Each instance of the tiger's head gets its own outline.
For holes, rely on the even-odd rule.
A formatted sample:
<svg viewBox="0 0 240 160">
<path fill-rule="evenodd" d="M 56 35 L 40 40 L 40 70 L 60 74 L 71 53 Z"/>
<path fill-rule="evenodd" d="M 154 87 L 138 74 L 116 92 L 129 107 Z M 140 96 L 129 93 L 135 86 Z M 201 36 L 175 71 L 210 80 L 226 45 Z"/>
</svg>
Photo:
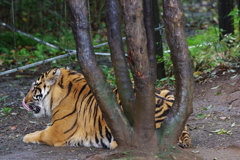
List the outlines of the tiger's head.
<svg viewBox="0 0 240 160">
<path fill-rule="evenodd" d="M 59 69 L 53 69 L 41 75 L 37 80 L 33 82 L 29 91 L 22 101 L 22 104 L 25 109 L 29 111 L 33 111 L 34 116 L 36 117 L 51 116 L 51 110 L 53 109 L 51 106 L 51 96 L 48 96 L 48 94 L 50 94 L 51 89 L 54 85 L 60 76 L 61 74 L 61 70 Z"/>
</svg>

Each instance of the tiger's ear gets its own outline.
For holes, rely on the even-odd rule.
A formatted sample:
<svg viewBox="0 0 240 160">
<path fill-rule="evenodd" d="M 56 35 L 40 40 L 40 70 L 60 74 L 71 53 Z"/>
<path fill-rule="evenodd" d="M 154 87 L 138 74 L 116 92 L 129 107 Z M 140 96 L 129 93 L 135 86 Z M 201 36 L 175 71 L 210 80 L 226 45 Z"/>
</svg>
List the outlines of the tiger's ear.
<svg viewBox="0 0 240 160">
<path fill-rule="evenodd" d="M 49 72 L 45 79 L 46 85 L 49 86 L 50 86 L 56 83 L 56 82 L 60 76 L 61 75 L 61 71 L 58 67 L 58 69 L 55 69 Z"/>
</svg>

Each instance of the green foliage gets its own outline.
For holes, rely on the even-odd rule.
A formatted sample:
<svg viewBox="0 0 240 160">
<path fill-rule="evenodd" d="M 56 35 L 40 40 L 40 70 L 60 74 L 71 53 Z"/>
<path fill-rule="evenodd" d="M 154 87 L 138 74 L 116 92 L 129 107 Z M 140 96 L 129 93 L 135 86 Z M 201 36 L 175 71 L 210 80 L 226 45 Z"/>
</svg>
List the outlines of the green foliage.
<svg viewBox="0 0 240 160">
<path fill-rule="evenodd" d="M 37 45 L 37 42 L 26 37 L 21 34 L 15 32 L 11 32 L 7 31 L 7 32 L 0 33 L 0 53 L 10 53 L 11 50 L 18 46 L 24 46 L 28 45 L 29 46 L 33 46 Z"/>
<path fill-rule="evenodd" d="M 107 41 L 106 39 L 106 41 L 102 41 L 101 36 L 102 35 L 95 35 L 92 42 L 93 44 L 93 46 L 95 46 L 103 43 Z M 108 45 L 104 45 L 106 46 L 103 46 L 99 48 L 94 49 L 95 52 L 108 53 L 110 53 L 110 49 Z"/>
<path fill-rule="evenodd" d="M 5 107 L 1 109 L 0 108 L 0 113 L 3 115 L 10 115 L 12 110 L 12 108 L 9 108 Z"/>
<path fill-rule="evenodd" d="M 0 3 L 0 7 L 1 9 L 0 14 L 5 15 L 1 20 L 3 22 L 17 29 L 34 36 L 46 42 L 48 42 L 57 46 L 64 49 L 75 49 L 75 43 L 71 28 L 68 21 L 70 21 L 67 9 L 66 2 L 62 0 L 53 1 L 47 0 L 38 1 L 36 0 L 25 0 L 23 1 L 11 1 L 13 2 L 4 1 Z M 0 33 L 0 65 L 2 64 L 2 60 L 5 59 L 3 65 L 18 65 L 27 64 L 33 62 L 39 61 L 46 57 L 54 56 L 61 52 L 55 50 L 51 48 L 46 47 L 33 40 L 13 31 L 11 32 L 7 31 L 7 28 L 3 27 L 4 31 Z M 25 62 L 19 62 L 23 60 Z"/>
<path fill-rule="evenodd" d="M 160 58 L 158 54 L 156 57 L 157 59 L 157 63 L 161 63 L 164 62 L 165 71 L 168 76 L 174 75 L 173 74 L 173 66 L 170 55 L 170 52 L 165 51 L 163 54 L 163 58 Z"/>
<path fill-rule="evenodd" d="M 75 49 L 75 43 L 70 24 L 69 13 L 65 1 L 61 0 L 54 1 L 46 0 L 39 1 L 35 0 L 26 0 L 22 1 L 14 1 L 12 4 L 7 1 L 0 2 L 1 13 L 8 15 L 5 17 L 11 17 L 2 21 L 8 24 L 12 24 L 15 28 L 32 35 L 44 41 L 55 45 L 63 49 Z M 239 11 L 237 7 L 229 14 L 234 18 L 235 35 L 227 35 L 219 42 L 219 34 L 221 30 L 214 26 L 210 26 L 205 30 L 197 30 L 197 35 L 190 37 L 187 39 L 193 65 L 195 71 L 207 72 L 215 67 L 229 65 L 230 62 L 232 67 L 233 66 L 238 63 L 240 55 L 239 36 L 239 23 L 240 19 L 239 15 Z M 0 65 L 11 66 L 21 66 L 39 61 L 65 53 L 46 46 L 15 32 L 11 32 L 4 30 L 6 31 L 0 33 Z M 98 0 L 96 1 L 91 1 L 89 7 L 91 15 L 89 19 L 91 23 L 93 45 L 97 45 L 107 41 L 105 17 L 105 5 Z M 172 77 L 174 71 L 169 52 L 164 52 L 164 58 L 157 57 L 158 63 L 164 62 L 166 73 L 168 77 L 157 81 L 158 86 L 161 86 L 165 84 L 173 85 L 175 80 L 173 76 Z M 189 19 L 188 25 L 195 27 L 200 28 L 200 23 L 191 23 L 195 21 L 189 12 L 196 12 L 200 9 L 191 5 L 197 1 L 183 0 L 183 5 L 189 10 L 185 13 Z M 53 67 L 61 67 L 78 59 L 74 56 L 68 58 L 57 60 L 51 63 Z M 103 71 L 112 86 L 116 86 L 115 79 L 112 68 L 108 69 L 107 66 L 103 67 Z M 110 53 L 109 45 L 94 50 L 96 52 Z M 209 7 L 203 6 L 202 11 L 208 10 Z M 18 16 L 12 17 L 12 12 Z M 13 11 L 11 9 L 12 5 L 15 6 Z M 202 19 L 202 17 L 198 17 L 198 19 Z"/>
<path fill-rule="evenodd" d="M 217 66 L 222 62 L 222 58 L 218 56 L 218 53 L 224 52 L 227 48 L 221 40 L 219 43 L 219 33 L 220 33 L 219 29 L 214 27 L 215 26 L 211 26 L 205 31 L 198 31 L 198 33 L 196 36 L 190 37 L 187 40 L 189 47 L 191 57 L 193 64 L 194 70 L 202 70 L 200 71 L 211 69 Z"/>
<path fill-rule="evenodd" d="M 117 88 L 116 81 L 115 72 L 114 74 L 114 69 L 113 67 L 109 68 L 105 65 L 101 65 L 100 67 L 101 67 L 103 72 L 106 77 L 107 81 L 110 85 L 111 87 L 116 88 Z M 130 78 L 132 81 L 133 83 L 133 76 L 129 68 L 129 74 Z"/>
<path fill-rule="evenodd" d="M 233 17 L 233 22 L 234 28 L 235 30 L 233 31 L 237 34 L 239 34 L 239 28 L 240 16 L 239 18 L 240 11 L 236 5 L 235 8 L 229 13 L 230 14 L 228 15 Z"/>
<path fill-rule="evenodd" d="M 203 113 L 199 113 L 201 114 L 198 114 L 196 118 L 195 117 L 196 120 L 201 119 L 206 117 L 207 115 Z"/>
<path fill-rule="evenodd" d="M 232 131 L 230 130 L 228 131 L 224 129 L 218 129 L 214 131 L 211 131 L 212 133 L 223 134 L 231 135 L 232 133 Z"/>
<path fill-rule="evenodd" d="M 175 80 L 174 76 L 170 76 L 172 77 L 168 76 L 159 80 L 157 80 L 157 87 L 161 87 L 165 85 L 172 86 L 175 84 Z"/>
<path fill-rule="evenodd" d="M 225 35 L 221 41 L 219 41 L 219 35 L 221 31 L 216 27 L 212 26 L 211 26 L 206 30 L 201 30 L 197 31 L 197 35 L 193 36 L 187 38 L 190 54 L 194 69 L 194 71 L 208 71 L 218 66 L 224 66 L 229 65 L 230 62 L 233 67 L 235 62 L 236 64 L 240 56 L 240 47 L 238 43 L 239 36 L 237 35 Z M 170 53 L 168 52 L 164 52 L 164 58 L 162 59 L 158 57 L 157 56 L 158 62 L 164 62 L 165 64 L 165 69 L 168 76 L 171 76 L 173 72 L 173 66 L 170 57 Z"/>
<path fill-rule="evenodd" d="M 107 79 L 107 80 L 112 87 L 116 88 L 116 79 L 114 73 L 114 68 L 108 68 L 107 66 L 103 65 L 99 66 L 101 67 L 103 72 Z"/>
</svg>

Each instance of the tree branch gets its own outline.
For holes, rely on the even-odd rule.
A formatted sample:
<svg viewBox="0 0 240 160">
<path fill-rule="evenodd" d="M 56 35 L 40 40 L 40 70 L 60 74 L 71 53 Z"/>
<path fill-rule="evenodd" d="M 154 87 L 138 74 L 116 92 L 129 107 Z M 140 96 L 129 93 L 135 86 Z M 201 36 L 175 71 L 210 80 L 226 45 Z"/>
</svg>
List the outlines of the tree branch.
<svg viewBox="0 0 240 160">
<path fill-rule="evenodd" d="M 175 102 L 173 108 L 168 116 L 164 122 L 162 126 L 161 131 L 158 135 L 166 138 L 158 138 L 161 139 L 160 145 L 165 146 L 169 146 L 169 144 L 175 145 L 178 138 L 188 118 L 193 111 L 192 105 L 193 95 L 192 96 L 193 90 L 193 79 L 191 65 L 190 56 L 187 44 L 186 39 L 184 28 L 184 14 L 182 8 L 181 1 L 177 0 L 163 0 L 164 21 L 164 25 L 166 30 L 167 40 L 171 53 L 171 57 L 173 64 L 175 74 L 176 82 L 176 93 Z"/>
<path fill-rule="evenodd" d="M 108 42 L 110 47 L 112 63 L 113 65 L 116 78 L 116 82 L 122 106 L 125 114 L 131 125 L 132 123 L 133 125 L 133 112 L 134 110 L 132 105 L 131 104 L 129 99 L 134 95 L 134 91 L 132 87 L 132 85 L 129 74 L 127 64 L 123 47 L 121 32 L 120 27 L 121 15 L 120 8 L 118 0 L 106 0 L 106 15 L 108 34 Z"/>
<path fill-rule="evenodd" d="M 147 39 L 147 47 L 149 60 L 151 68 L 151 73 L 153 78 L 151 79 L 155 80 L 157 76 L 156 65 L 157 67 L 156 52 L 155 33 L 153 19 L 153 15 L 152 0 L 144 0 L 144 23 L 146 31 Z M 154 81 L 151 83 L 155 84 L 156 82 Z"/>
</svg>

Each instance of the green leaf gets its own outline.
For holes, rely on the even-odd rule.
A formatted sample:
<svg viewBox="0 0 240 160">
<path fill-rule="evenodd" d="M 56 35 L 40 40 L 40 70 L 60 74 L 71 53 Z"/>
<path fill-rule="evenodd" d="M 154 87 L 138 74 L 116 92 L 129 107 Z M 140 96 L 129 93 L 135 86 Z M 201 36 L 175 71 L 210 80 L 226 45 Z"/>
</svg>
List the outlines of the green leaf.
<svg viewBox="0 0 240 160">
<path fill-rule="evenodd" d="M 29 123 L 38 123 L 35 121 L 29 121 Z"/>
<path fill-rule="evenodd" d="M 9 115 L 11 113 L 12 109 L 12 108 L 5 107 L 1 109 L 0 112 L 5 115 Z"/>
<path fill-rule="evenodd" d="M 210 89 L 216 89 L 220 87 L 220 85 L 212 88 Z"/>
<path fill-rule="evenodd" d="M 238 75 L 237 74 L 231 77 L 229 78 L 233 79 L 237 77 Z"/>
<path fill-rule="evenodd" d="M 197 117 L 206 117 L 206 114 L 200 113 L 202 114 L 198 114 Z"/>
<path fill-rule="evenodd" d="M 214 94 L 216 95 L 221 95 L 222 93 L 221 92 L 217 92 L 217 93 Z"/>
<path fill-rule="evenodd" d="M 218 129 L 214 131 L 211 131 L 211 132 L 219 134 L 224 134 L 231 135 L 233 133 L 230 131 L 228 131 L 224 129 Z"/>
<path fill-rule="evenodd" d="M 193 153 L 199 153 L 201 151 L 190 151 Z"/>
<path fill-rule="evenodd" d="M 207 110 L 213 107 L 212 106 L 211 104 L 210 106 L 202 108 L 204 109 L 202 110 Z"/>
<path fill-rule="evenodd" d="M 221 129 L 216 129 L 218 130 L 212 131 L 210 132 L 216 133 L 221 131 Z"/>
</svg>

